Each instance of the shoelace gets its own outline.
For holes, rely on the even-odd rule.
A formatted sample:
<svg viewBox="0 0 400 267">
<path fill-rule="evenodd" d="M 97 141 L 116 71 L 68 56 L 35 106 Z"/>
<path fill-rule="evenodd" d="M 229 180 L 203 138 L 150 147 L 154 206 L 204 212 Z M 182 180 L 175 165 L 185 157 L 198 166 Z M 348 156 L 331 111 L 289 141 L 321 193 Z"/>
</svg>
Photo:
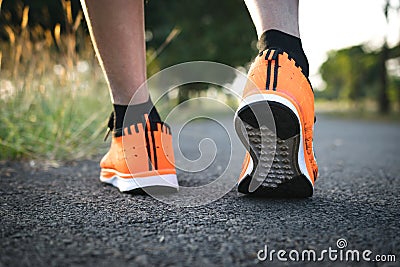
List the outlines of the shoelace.
<svg viewBox="0 0 400 267">
<path fill-rule="evenodd" d="M 108 121 L 107 126 L 106 134 L 105 135 L 103 141 L 106 141 L 109 135 L 114 128 L 114 112 L 111 112 L 111 114 Z"/>
</svg>

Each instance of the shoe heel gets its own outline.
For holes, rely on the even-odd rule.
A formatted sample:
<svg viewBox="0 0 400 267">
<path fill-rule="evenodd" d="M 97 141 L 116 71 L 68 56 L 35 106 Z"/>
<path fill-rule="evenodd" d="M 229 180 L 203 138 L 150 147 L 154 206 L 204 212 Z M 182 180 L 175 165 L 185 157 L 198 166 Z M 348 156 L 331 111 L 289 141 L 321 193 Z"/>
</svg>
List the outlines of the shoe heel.
<svg viewBox="0 0 400 267">
<path fill-rule="evenodd" d="M 279 102 L 264 100 L 252 102 L 244 106 L 237 112 L 235 120 L 236 130 L 240 139 L 249 152 L 253 162 L 253 171 L 239 182 L 238 189 L 240 193 L 259 195 L 265 197 L 310 197 L 313 193 L 313 187 L 309 180 L 303 175 L 299 166 L 299 152 L 301 140 L 301 130 L 299 118 L 289 107 Z M 273 116 L 266 115 L 270 109 Z M 263 137 L 263 146 L 259 145 Z M 273 140 L 273 145 L 267 142 Z"/>
</svg>

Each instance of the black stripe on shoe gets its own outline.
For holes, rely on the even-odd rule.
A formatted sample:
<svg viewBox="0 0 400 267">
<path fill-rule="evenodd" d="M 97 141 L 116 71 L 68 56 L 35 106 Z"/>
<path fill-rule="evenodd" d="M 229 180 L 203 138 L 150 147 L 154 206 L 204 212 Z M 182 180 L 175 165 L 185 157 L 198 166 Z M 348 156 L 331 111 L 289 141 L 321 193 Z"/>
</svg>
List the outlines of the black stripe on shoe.
<svg viewBox="0 0 400 267">
<path fill-rule="evenodd" d="M 153 166 L 151 160 L 151 155 L 150 144 L 149 140 L 148 131 L 152 129 L 147 129 L 147 124 L 144 124 L 144 129 L 146 144 L 146 148 L 148 156 L 148 167 L 150 172 L 153 168 Z"/>
<path fill-rule="evenodd" d="M 154 131 L 151 131 L 151 135 L 153 147 L 154 164 L 154 168 L 157 170 L 158 169 L 157 156 L 156 144 L 154 135 Z"/>
</svg>

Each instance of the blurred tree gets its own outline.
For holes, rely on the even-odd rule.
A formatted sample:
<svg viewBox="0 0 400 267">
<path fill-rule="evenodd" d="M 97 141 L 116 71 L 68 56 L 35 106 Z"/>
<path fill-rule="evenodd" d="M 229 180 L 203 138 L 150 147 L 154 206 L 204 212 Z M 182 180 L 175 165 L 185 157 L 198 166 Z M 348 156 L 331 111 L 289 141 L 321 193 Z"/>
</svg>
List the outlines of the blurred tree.
<svg viewBox="0 0 400 267">
<path fill-rule="evenodd" d="M 256 53 L 256 33 L 243 0 L 222 0 L 218 1 L 208 0 L 198 0 L 186 1 L 182 0 L 168 1 L 161 1 L 149 0 L 146 5 L 146 26 L 148 41 L 147 45 L 156 49 L 164 44 L 167 37 L 172 31 L 179 31 L 179 35 L 169 44 L 164 53 L 159 54 L 157 58 L 164 68 L 182 62 L 199 60 L 204 61 L 214 61 L 233 66 L 245 66 Z M 193 83 L 179 87 L 179 103 L 189 98 L 190 91 L 198 91 L 207 89 L 208 85 L 204 83 Z M 206 74 L 212 80 L 215 75 L 219 75 L 210 70 L 205 69 L 201 72 Z M 226 77 L 226 82 L 231 82 L 235 76 Z"/>
<path fill-rule="evenodd" d="M 330 52 L 327 59 L 320 68 L 320 72 L 327 85 L 325 90 L 318 93 L 319 96 L 329 99 L 344 99 L 357 103 L 361 100 L 366 97 L 376 100 L 378 104 L 379 112 L 385 114 L 390 112 L 391 108 L 390 90 L 394 92 L 393 88 L 397 88 L 398 101 L 400 102 L 400 93 L 399 82 L 396 77 L 389 77 L 387 70 L 387 63 L 389 59 L 400 58 L 400 43 L 389 49 L 387 42 L 387 38 L 385 35 L 382 47 L 377 51 L 367 52 L 362 45 L 352 47 Z M 389 18 L 389 10 L 395 10 L 400 11 L 400 3 L 398 7 L 393 6 L 393 1 L 385 0 L 383 11 L 388 22 Z"/>
<path fill-rule="evenodd" d="M 329 52 L 328 59 L 324 62 L 320 68 L 320 72 L 327 86 L 323 95 L 325 97 L 332 100 L 337 99 L 342 99 L 349 100 L 356 103 L 364 97 L 373 95 L 377 85 L 378 73 L 378 68 L 377 61 L 378 57 L 377 53 L 366 53 L 362 45 L 352 47 L 336 51 Z"/>
<path fill-rule="evenodd" d="M 387 33 L 384 38 L 384 42 L 381 49 L 380 54 L 379 63 L 380 67 L 379 71 L 380 75 L 380 86 L 378 102 L 379 100 L 379 111 L 384 114 L 390 112 L 391 106 L 390 108 L 389 94 L 388 92 L 390 84 L 388 80 L 388 76 L 386 63 L 389 59 L 399 57 L 400 55 L 400 39 L 398 45 L 391 49 L 388 48 L 387 39 Z M 400 0 L 398 6 L 395 6 L 391 0 L 386 0 L 383 9 L 384 13 L 387 23 L 389 23 L 389 12 L 392 10 L 397 11 L 398 14 L 400 14 Z M 400 88 L 398 88 L 398 98 L 400 102 Z"/>
<path fill-rule="evenodd" d="M 208 0 L 198 0 L 186 1 L 182 0 L 164 1 L 157 1 L 151 0 L 146 2 L 146 16 L 147 42 L 149 48 L 158 49 L 164 42 L 173 29 L 179 29 L 180 33 L 174 42 L 167 48 L 168 52 L 158 56 L 164 67 L 182 62 L 196 60 L 213 60 L 234 66 L 243 65 L 250 61 L 256 51 L 255 43 L 256 39 L 256 34 L 243 0 L 222 0 L 218 1 Z M 57 1 L 51 0 L 2 0 L 0 16 L 0 27 L 5 24 L 18 27 L 21 21 L 21 14 L 24 6 L 30 6 L 28 25 L 31 26 L 39 24 L 46 29 L 53 29 L 57 23 L 61 23 L 61 29 L 65 28 L 66 17 L 61 0 Z M 65 0 L 71 2 L 73 19 L 81 9 L 80 0 Z"/>
<path fill-rule="evenodd" d="M 387 75 L 386 62 L 388 59 L 388 52 L 387 37 L 385 34 L 384 41 L 383 46 L 382 46 L 379 59 L 379 65 L 380 87 L 378 100 L 379 106 L 379 111 L 384 114 L 388 113 L 390 110 L 390 103 L 388 97 L 388 91 L 387 93 L 388 88 Z M 384 14 L 387 22 L 389 21 L 388 12 L 389 14 L 390 4 L 390 0 L 386 0 L 384 7 Z"/>
<path fill-rule="evenodd" d="M 232 66 L 245 66 L 256 53 L 256 33 L 243 0 L 198 0 L 186 1 L 182 0 L 164 1 L 151 0 L 146 2 L 145 8 L 146 12 L 146 31 L 147 47 L 151 65 L 157 64 L 161 69 L 182 62 L 199 60 L 220 62 Z M 21 20 L 20 16 L 23 6 L 30 6 L 29 26 L 40 24 L 44 29 L 53 30 L 56 24 L 61 24 L 61 35 L 68 27 L 61 0 L 57 1 L 51 0 L 3 0 L 2 8 L 0 16 L 0 30 L 2 24 L 13 25 L 18 28 Z M 194 83 L 183 87 L 180 97 L 180 101 L 185 100 L 190 93 L 185 90 L 205 90 L 208 86 L 203 83 Z M 71 0 L 73 17 L 75 17 L 81 8 L 79 0 Z M 209 70 L 208 77 L 212 78 L 216 74 Z M 235 77 L 226 77 L 226 82 L 231 82 Z M 0 31 L 1 36 L 7 39 L 7 34 Z M 206 73 L 208 70 L 201 70 Z"/>
<path fill-rule="evenodd" d="M 242 0 L 222 0 L 218 1 L 208 0 L 198 0 L 186 1 L 182 0 L 166 1 L 159 1 L 149 0 L 146 5 L 146 28 L 150 37 L 147 44 L 151 47 L 159 47 L 174 28 L 178 28 L 181 32 L 173 42 L 167 47 L 168 53 L 161 54 L 159 58 L 166 66 L 186 61 L 201 60 L 210 60 L 236 66 L 241 66 L 249 62 L 254 55 L 256 51 L 255 43 L 256 39 L 256 33 L 246 8 Z"/>
<path fill-rule="evenodd" d="M 379 63 L 379 82 L 380 80 L 379 87 L 379 92 L 378 99 L 379 109 L 380 113 L 385 114 L 389 113 L 390 109 L 390 104 L 388 94 L 388 80 L 387 73 L 386 62 L 388 59 L 388 48 L 386 38 L 380 52 Z"/>
<path fill-rule="evenodd" d="M 321 65 L 320 70 L 323 79 L 326 83 L 325 90 L 316 92 L 316 97 L 332 100 L 342 99 L 351 101 L 360 107 L 362 100 L 369 99 L 376 101 L 380 112 L 390 112 L 384 109 L 390 107 L 390 103 L 394 102 L 399 96 L 400 81 L 398 74 L 390 75 L 386 74 L 384 82 L 382 76 L 384 72 L 386 73 L 386 67 L 382 63 L 388 61 L 383 61 L 382 48 L 377 51 L 368 51 L 361 45 L 329 52 L 327 60 Z M 400 50 L 398 46 L 392 48 L 388 48 L 384 58 L 398 58 L 400 54 Z M 382 92 L 385 87 L 386 99 L 383 103 Z"/>
</svg>

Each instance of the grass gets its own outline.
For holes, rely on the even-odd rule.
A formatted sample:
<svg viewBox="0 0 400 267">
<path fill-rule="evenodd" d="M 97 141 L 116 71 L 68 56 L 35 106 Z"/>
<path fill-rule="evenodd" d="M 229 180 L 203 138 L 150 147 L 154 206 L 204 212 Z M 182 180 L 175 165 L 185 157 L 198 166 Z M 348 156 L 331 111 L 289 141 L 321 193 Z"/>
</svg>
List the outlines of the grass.
<svg viewBox="0 0 400 267">
<path fill-rule="evenodd" d="M 4 27 L 9 36 L 9 42 L 0 43 L 1 52 L 0 93 L 0 159 L 6 160 L 15 159 L 34 159 L 57 160 L 88 158 L 99 153 L 99 148 L 104 147 L 101 137 L 104 133 L 107 118 L 111 109 L 105 81 L 98 66 L 88 40 L 80 40 L 78 36 L 83 36 L 79 23 L 79 17 L 74 21 L 68 16 L 68 28 L 65 34 L 61 34 L 59 24 L 54 29 L 54 39 L 50 32 L 38 27 L 31 29 L 27 28 L 27 22 L 29 7 L 23 9 L 20 29 L 14 29 L 9 26 Z M 81 46 L 80 53 L 75 52 L 79 41 Z M 68 15 L 71 7 L 66 3 L 65 8 Z"/>
<path fill-rule="evenodd" d="M 70 1 L 63 0 L 67 20 L 66 27 L 62 32 L 59 24 L 51 31 L 37 26 L 28 28 L 29 7 L 25 7 L 21 12 L 21 25 L 14 28 L 6 24 L 4 29 L 8 36 L 8 42 L 0 42 L 0 160 L 12 160 L 35 159 L 50 161 L 73 160 L 91 157 L 105 152 L 107 147 L 103 142 L 103 135 L 111 107 L 106 83 L 96 59 L 87 34 L 80 24 L 82 17 L 81 13 L 74 19 L 72 19 Z M 348 118 L 359 118 L 398 121 L 400 117 L 398 111 L 389 116 L 379 116 L 372 110 L 355 108 L 346 103 L 336 102 L 317 102 L 316 107 L 317 112 Z M 148 77 L 158 70 L 157 56 L 163 49 L 178 33 L 174 29 L 159 50 L 148 50 Z M 200 107 L 214 117 L 221 113 L 225 114 L 226 110 L 218 107 L 205 105 Z M 157 106 L 164 119 L 167 112 L 177 100 L 173 99 L 165 106 Z M 182 112 L 184 118 L 188 114 L 194 110 L 189 108 L 187 112 Z"/>
<path fill-rule="evenodd" d="M 12 97 L 0 101 L 2 112 L 0 124 L 4 126 L 0 131 L 0 154 L 2 159 L 18 159 L 26 157 L 33 158 L 43 158 L 52 160 L 61 159 L 76 159 L 84 157 L 89 157 L 97 152 L 96 148 L 99 144 L 99 135 L 103 133 L 105 129 L 99 126 L 104 125 L 110 108 L 106 94 L 101 94 L 107 90 L 90 86 L 83 86 L 73 91 L 68 85 L 64 85 L 55 79 L 50 79 L 37 86 L 33 86 L 32 90 L 17 89 Z"/>
<path fill-rule="evenodd" d="M 74 19 L 72 15 L 71 2 L 67 0 L 61 0 L 63 5 L 66 19 L 66 26 L 63 30 L 58 23 L 52 30 L 44 29 L 40 26 L 28 27 L 29 7 L 25 6 L 21 11 L 20 18 L 21 24 L 17 27 L 5 24 L 4 29 L 8 36 L 8 42 L 0 41 L 0 160 L 13 160 L 36 159 L 52 162 L 87 158 L 104 153 L 107 148 L 103 141 L 107 121 L 112 108 L 106 82 L 94 54 L 93 49 L 86 30 L 81 25 L 82 15 L 80 11 Z M 155 50 L 151 49 L 147 50 L 148 66 L 148 76 L 152 75 L 159 70 L 157 58 L 166 46 L 179 34 L 179 30 L 173 29 L 159 49 Z"/>
</svg>

